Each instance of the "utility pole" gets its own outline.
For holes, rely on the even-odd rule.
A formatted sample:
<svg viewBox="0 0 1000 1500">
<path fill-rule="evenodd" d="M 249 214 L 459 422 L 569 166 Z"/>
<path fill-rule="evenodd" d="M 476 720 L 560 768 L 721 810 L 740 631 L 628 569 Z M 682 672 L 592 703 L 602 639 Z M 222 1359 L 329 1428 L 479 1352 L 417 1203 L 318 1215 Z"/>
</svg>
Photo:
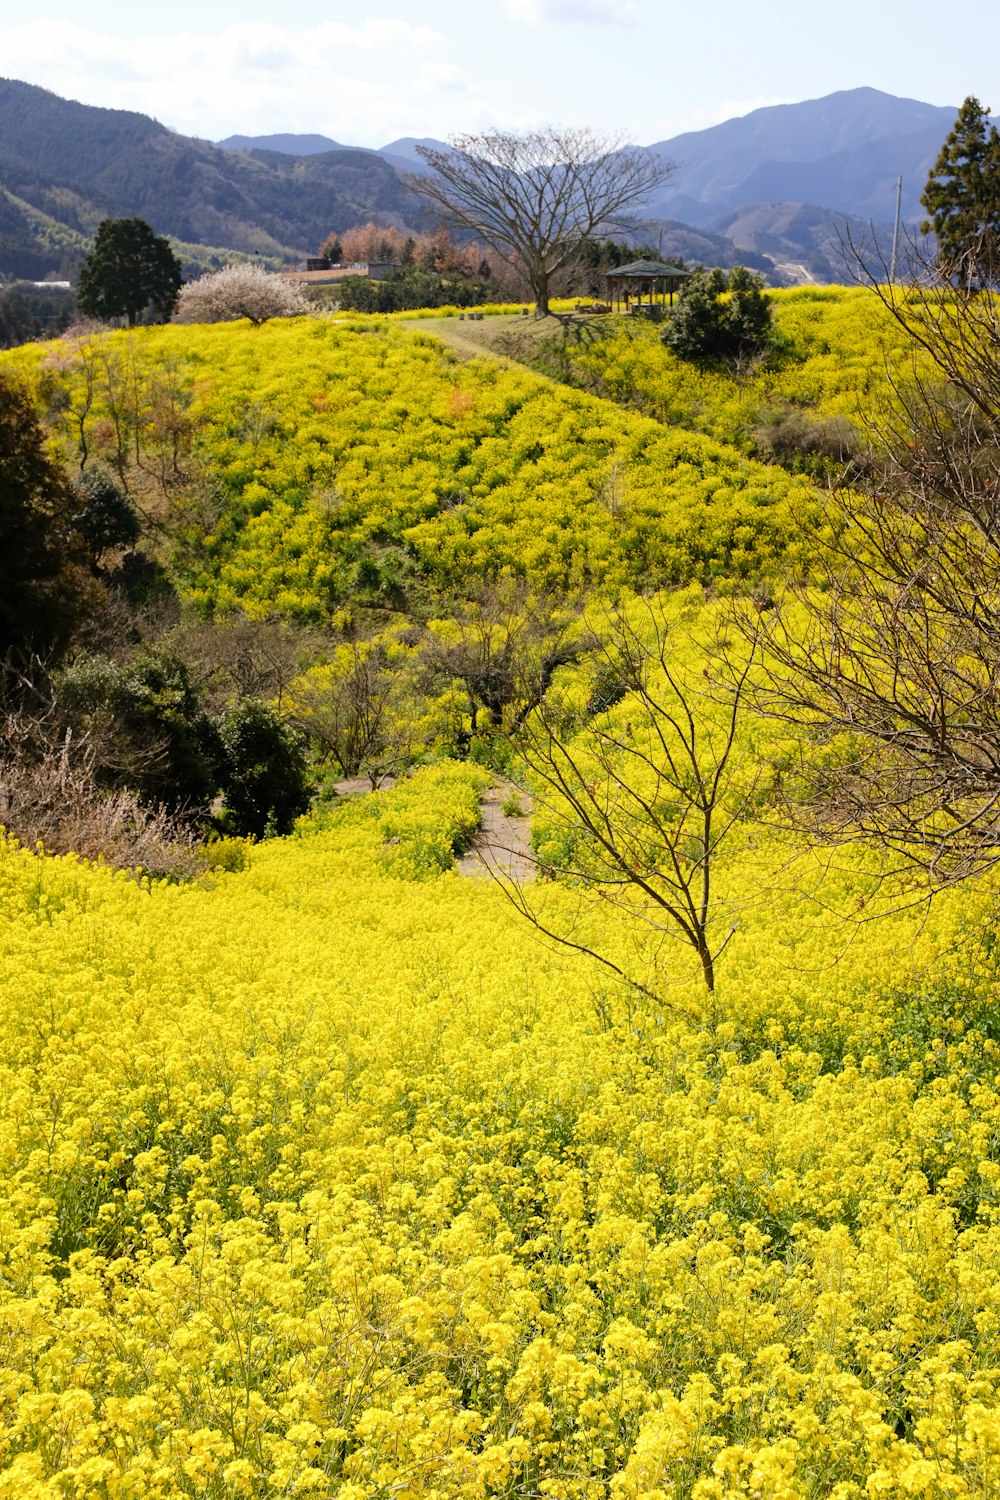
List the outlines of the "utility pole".
<svg viewBox="0 0 1000 1500">
<path fill-rule="evenodd" d="M 897 271 L 898 250 L 900 227 L 902 180 L 902 175 L 897 178 L 897 188 L 895 220 L 890 269 L 890 283 L 895 283 Z"/>
</svg>

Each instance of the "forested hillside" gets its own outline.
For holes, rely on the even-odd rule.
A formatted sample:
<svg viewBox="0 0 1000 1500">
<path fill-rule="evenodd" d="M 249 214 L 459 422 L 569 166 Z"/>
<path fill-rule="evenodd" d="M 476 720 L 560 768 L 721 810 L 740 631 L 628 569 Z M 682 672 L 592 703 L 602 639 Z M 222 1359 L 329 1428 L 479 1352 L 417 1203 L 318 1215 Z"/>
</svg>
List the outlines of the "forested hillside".
<svg viewBox="0 0 1000 1500">
<path fill-rule="evenodd" d="M 180 136 L 146 116 L 80 105 L 33 86 L 0 79 L 0 187 L 41 212 L 90 234 L 101 217 L 139 215 L 157 231 L 193 245 L 216 246 L 296 260 L 311 253 L 332 228 L 364 222 L 377 214 L 420 220 L 419 200 L 404 190 L 394 170 L 373 153 L 347 149 L 309 158 L 291 158 L 278 152 L 223 152 L 208 143 Z M 24 225 L 9 249 L 22 258 L 47 253 L 45 234 L 25 233 Z"/>
</svg>

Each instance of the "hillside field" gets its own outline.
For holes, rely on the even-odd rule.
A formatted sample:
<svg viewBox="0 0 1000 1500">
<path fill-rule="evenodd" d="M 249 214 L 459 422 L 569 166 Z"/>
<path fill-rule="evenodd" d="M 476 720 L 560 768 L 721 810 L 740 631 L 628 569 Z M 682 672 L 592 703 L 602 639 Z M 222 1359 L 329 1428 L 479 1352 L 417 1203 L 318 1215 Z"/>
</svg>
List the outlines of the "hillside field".
<svg viewBox="0 0 1000 1500">
<path fill-rule="evenodd" d="M 709 993 L 692 949 L 543 870 L 525 894 L 577 948 L 545 940 L 495 881 L 458 872 L 498 766 L 532 790 L 508 719 L 491 763 L 438 741 L 391 789 L 320 800 L 287 837 L 228 844 L 193 880 L 160 879 L 0 842 L 0 1500 L 266 1500 L 310 1494 L 356 1500 L 853 1500 L 1000 1496 L 1000 1055 L 996 880 L 986 876 L 921 903 L 862 846 L 822 847 L 781 825 L 763 768 L 822 751 L 749 712 L 735 737 L 732 821 L 714 867 L 713 912 L 729 934 Z M 30 389 L 56 452 L 70 467 L 99 460 L 127 479 L 171 604 L 187 619 L 276 616 L 340 644 L 390 621 L 404 635 L 459 616 L 478 588 L 518 583 L 599 623 L 615 602 L 658 592 L 680 668 L 699 685 L 699 735 L 715 729 L 704 649 L 728 600 L 812 569 L 834 527 L 820 467 L 761 462 L 760 434 L 792 405 L 813 425 L 846 419 L 861 432 L 904 354 L 870 297 L 826 288 L 777 297 L 783 352 L 772 368 L 734 375 L 683 367 L 649 333 L 618 324 L 568 351 L 565 381 L 442 342 L 432 320 L 338 318 L 97 334 L 6 352 L 0 368 Z M 553 668 L 575 754 L 596 779 L 592 728 L 642 738 L 635 696 L 596 699 L 594 661 L 576 651 Z M 534 837 L 543 867 L 558 839 L 558 803 L 537 809 Z"/>
</svg>

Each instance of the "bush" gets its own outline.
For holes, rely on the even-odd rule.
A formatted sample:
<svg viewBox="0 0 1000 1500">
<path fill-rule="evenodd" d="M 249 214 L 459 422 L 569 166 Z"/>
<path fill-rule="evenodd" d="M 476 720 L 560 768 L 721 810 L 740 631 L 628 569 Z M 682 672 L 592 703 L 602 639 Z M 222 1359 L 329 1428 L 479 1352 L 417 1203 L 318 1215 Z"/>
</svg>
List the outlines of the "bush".
<svg viewBox="0 0 1000 1500">
<path fill-rule="evenodd" d="M 493 287 L 465 274 L 442 274 L 422 267 L 402 267 L 389 273 L 384 279 L 376 280 L 360 276 L 345 277 L 338 287 L 340 304 L 344 310 L 384 313 L 429 308 L 476 306 L 486 301 Z"/>
<path fill-rule="evenodd" d="M 273 318 L 300 316 L 310 312 L 310 304 L 301 287 L 281 276 L 247 263 L 228 266 L 188 283 L 182 289 L 177 302 L 176 320 L 183 323 L 212 323 L 247 318 L 255 327 Z"/>
<path fill-rule="evenodd" d="M 168 650 L 152 649 L 140 652 L 124 665 L 96 656 L 82 658 L 65 671 L 57 687 L 60 706 L 94 747 L 94 775 L 103 788 L 130 789 L 144 802 L 178 811 L 203 808 L 211 801 L 218 784 L 219 746 L 217 732 L 202 706 L 183 662 Z"/>
<path fill-rule="evenodd" d="M 305 755 L 299 737 L 269 706 L 257 699 L 244 698 L 223 713 L 217 721 L 222 750 L 222 782 L 229 833 L 260 839 L 271 833 L 289 834 L 296 818 L 308 808 L 310 796 Z"/>
<path fill-rule="evenodd" d="M 107 550 L 132 547 L 138 540 L 141 530 L 140 518 L 129 498 L 108 472 L 102 469 L 86 470 L 76 482 L 76 490 L 84 506 L 72 522 L 76 531 L 81 535 L 95 559 Z"/>
<path fill-rule="evenodd" d="M 128 789 L 107 792 L 98 783 L 86 747 L 80 749 L 68 743 L 0 760 L 0 825 L 27 848 L 41 847 L 49 854 L 70 854 L 123 869 L 138 869 L 148 874 L 182 879 L 194 877 L 203 867 L 193 831 L 161 804 L 149 806 Z"/>
<path fill-rule="evenodd" d="M 755 456 L 766 462 L 778 463 L 790 471 L 808 473 L 819 479 L 836 478 L 847 464 L 860 453 L 861 443 L 858 431 L 848 417 L 840 415 L 813 415 L 790 402 L 770 412 L 758 423 L 753 433 Z"/>
<path fill-rule="evenodd" d="M 697 360 L 715 361 L 730 360 L 742 361 L 760 354 L 768 347 L 771 336 L 772 309 L 760 277 L 737 265 L 727 274 L 719 269 L 695 271 L 680 290 L 676 306 L 662 336 L 665 344 L 681 357 Z"/>
</svg>

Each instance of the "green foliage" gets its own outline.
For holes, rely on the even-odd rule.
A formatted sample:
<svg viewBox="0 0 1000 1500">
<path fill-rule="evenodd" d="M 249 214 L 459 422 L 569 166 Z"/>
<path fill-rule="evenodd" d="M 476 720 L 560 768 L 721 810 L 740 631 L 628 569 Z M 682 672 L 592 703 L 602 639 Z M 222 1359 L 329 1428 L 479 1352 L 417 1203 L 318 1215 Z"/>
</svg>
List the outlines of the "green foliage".
<svg viewBox="0 0 1000 1500">
<path fill-rule="evenodd" d="M 930 217 L 920 226 L 925 235 L 933 231 L 937 241 L 939 263 L 946 276 L 967 285 L 994 279 L 1000 256 L 1000 134 L 990 122 L 989 113 L 973 95 L 964 100 L 956 120 L 930 172 L 921 200 Z"/>
<path fill-rule="evenodd" d="M 694 271 L 680 289 L 675 307 L 662 336 L 665 344 L 683 358 L 713 362 L 746 360 L 765 352 L 770 341 L 772 314 L 770 299 L 764 294 L 762 278 L 737 265 L 728 274 L 719 268 Z"/>
<path fill-rule="evenodd" d="M 134 326 L 145 309 L 150 308 L 155 318 L 162 321 L 170 316 L 182 284 L 181 263 L 165 238 L 156 235 L 145 221 L 139 218 L 105 219 L 98 228 L 93 250 L 81 269 L 77 290 L 77 304 L 81 312 L 104 320 L 125 316 L 130 327 Z"/>
<path fill-rule="evenodd" d="M 106 787 L 127 787 L 147 802 L 190 813 L 204 810 L 217 789 L 220 752 L 218 733 L 203 708 L 183 661 L 166 649 L 143 649 L 123 665 L 98 656 L 82 657 L 64 671 L 57 686 L 60 705 L 92 743 L 98 780 Z"/>
<path fill-rule="evenodd" d="M 90 588 L 81 569 L 82 551 L 76 528 L 80 506 L 71 486 L 46 451 L 43 431 L 29 398 L 0 375 L 0 662 L 25 663 L 34 655 L 51 660 L 61 654 L 88 605 Z"/>
<path fill-rule="evenodd" d="M 296 818 L 308 808 L 310 792 L 302 743 L 286 721 L 261 700 L 242 698 L 225 711 L 217 721 L 221 750 L 221 780 L 225 802 L 227 827 L 235 835 L 259 839 L 270 833 L 289 834 Z"/>
<path fill-rule="evenodd" d="M 131 547 L 137 542 L 141 533 L 141 521 L 133 503 L 109 473 L 102 469 L 85 470 L 75 484 L 83 505 L 74 521 L 74 526 L 84 540 L 95 560 L 106 550 Z"/>
<path fill-rule="evenodd" d="M 407 266 L 392 270 L 385 278 L 377 280 L 359 276 L 346 277 L 338 285 L 337 291 L 342 310 L 370 313 L 383 313 L 450 306 L 464 308 L 478 305 L 488 300 L 494 291 L 490 283 L 458 273 L 443 274 L 425 267 Z"/>
</svg>

